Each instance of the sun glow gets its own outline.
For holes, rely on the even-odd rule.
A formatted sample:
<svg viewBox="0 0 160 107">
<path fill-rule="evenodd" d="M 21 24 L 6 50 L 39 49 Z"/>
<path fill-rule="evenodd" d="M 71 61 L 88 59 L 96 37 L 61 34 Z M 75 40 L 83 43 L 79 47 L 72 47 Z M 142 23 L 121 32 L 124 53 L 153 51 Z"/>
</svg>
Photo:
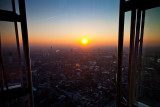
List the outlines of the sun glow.
<svg viewBox="0 0 160 107">
<path fill-rule="evenodd" d="M 84 45 L 88 44 L 88 39 L 84 38 L 81 40 L 82 45 L 83 44 Z"/>
</svg>

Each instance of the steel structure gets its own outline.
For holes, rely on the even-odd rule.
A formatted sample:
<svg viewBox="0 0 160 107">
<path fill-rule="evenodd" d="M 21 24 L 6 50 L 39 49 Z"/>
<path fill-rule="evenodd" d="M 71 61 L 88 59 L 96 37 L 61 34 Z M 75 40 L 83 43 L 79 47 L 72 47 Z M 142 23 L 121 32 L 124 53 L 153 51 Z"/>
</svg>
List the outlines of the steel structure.
<svg viewBox="0 0 160 107">
<path fill-rule="evenodd" d="M 124 1 L 126 0 L 120 0 L 119 20 L 119 30 L 118 49 L 118 62 L 117 81 L 117 107 L 124 106 L 131 106 L 138 100 L 139 96 L 140 81 L 141 67 L 141 60 L 143 44 L 143 36 L 144 28 L 145 16 L 145 12 L 148 8 L 149 9 L 160 6 L 160 0 L 130 0 Z M 127 11 L 131 11 L 131 18 L 130 37 L 129 60 L 128 79 L 128 99 L 126 104 L 124 105 L 122 105 L 121 100 L 121 83 L 122 73 L 121 75 L 122 70 L 122 66 L 123 46 L 124 25 L 125 17 L 125 12 L 129 12 Z"/>
<path fill-rule="evenodd" d="M 18 15 L 16 12 L 15 6 L 15 2 L 16 1 L 12 0 L 12 7 L 13 11 L 1 10 L 0 11 L 0 21 L 14 22 L 15 31 L 17 44 L 17 49 L 19 57 L 19 65 L 21 61 L 20 49 L 19 40 L 18 31 L 17 22 L 20 22 L 21 25 L 22 35 L 23 49 L 24 53 L 26 77 L 27 84 L 26 87 L 23 83 L 23 79 L 22 74 L 24 73 L 20 72 L 21 82 L 21 87 L 20 87 L 13 89 L 9 89 L 8 86 L 7 79 L 5 71 L 3 64 L 3 60 L 2 58 L 1 51 L 0 51 L 0 62 L 1 72 L 2 70 L 0 77 L 1 75 L 1 85 L 0 98 L 0 102 L 3 103 L 7 101 L 9 101 L 13 99 L 27 95 L 28 95 L 28 99 L 29 105 L 30 107 L 34 107 L 33 93 L 32 86 L 32 77 L 30 61 L 30 53 L 28 39 L 27 21 L 26 16 L 25 0 L 18 0 L 20 14 Z M 1 47 L 0 49 L 1 50 Z"/>
</svg>

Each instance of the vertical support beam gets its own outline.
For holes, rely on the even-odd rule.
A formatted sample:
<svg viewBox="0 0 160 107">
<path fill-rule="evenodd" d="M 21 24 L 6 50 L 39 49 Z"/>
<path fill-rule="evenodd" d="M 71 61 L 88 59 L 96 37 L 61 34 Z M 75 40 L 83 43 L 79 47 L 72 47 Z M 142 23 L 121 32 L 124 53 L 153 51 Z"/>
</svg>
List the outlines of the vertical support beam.
<svg viewBox="0 0 160 107">
<path fill-rule="evenodd" d="M 131 11 L 131 21 L 130 36 L 130 42 L 129 57 L 129 61 L 128 76 L 128 106 L 131 106 L 132 101 L 131 103 L 132 94 L 131 94 L 133 90 L 131 89 L 133 89 L 132 84 L 132 66 L 133 62 L 134 48 L 134 44 L 135 30 L 136 15 L 136 9 L 135 9 Z"/>
<path fill-rule="evenodd" d="M 142 10 L 138 9 L 137 16 L 137 20 L 136 31 L 135 46 L 134 54 L 133 65 L 133 88 L 132 95 L 133 101 L 137 100 L 135 99 L 136 95 L 136 91 L 137 79 L 136 80 L 137 72 L 137 64 L 138 66 L 137 61 L 138 52 L 139 38 L 140 27 L 141 15 L 141 11 Z"/>
<path fill-rule="evenodd" d="M 4 81 L 3 78 L 4 80 L 3 73 L 3 69 L 4 71 L 3 66 L 2 58 L 1 51 L 1 32 L 0 35 L 0 80 L 1 92 L 5 91 L 4 90 Z M 0 103 L 0 106 L 4 107 L 5 106 L 3 101 L 1 105 Z"/>
<path fill-rule="evenodd" d="M 137 82 L 138 80 L 137 87 L 137 101 L 139 97 L 140 92 L 139 94 L 140 90 L 141 80 L 141 74 L 142 60 L 142 55 L 143 41 L 144 28 L 145 18 L 145 10 L 142 11 L 142 15 L 141 28 L 140 41 L 139 53 L 139 57 L 138 61 L 139 59 L 138 63 L 139 61 L 138 65 L 139 63 L 138 72 L 138 77 L 137 80 L 138 78 Z"/>
<path fill-rule="evenodd" d="M 124 29 L 124 20 L 125 16 L 124 7 L 125 0 L 120 0 L 120 4 L 119 17 L 119 32 L 118 47 L 118 65 L 117 78 L 117 82 L 116 80 L 117 84 L 117 107 L 120 107 L 121 100 L 120 102 L 121 98 L 121 79 L 122 65 L 122 61 L 123 47 L 123 43 Z"/>
<path fill-rule="evenodd" d="M 138 50 L 139 40 L 140 28 L 141 14 L 141 10 L 139 8 L 137 14 L 137 19 L 136 32 L 135 44 L 134 57 L 134 65 L 136 63 L 136 59 L 138 54 Z"/>
<path fill-rule="evenodd" d="M 7 90 L 8 90 L 8 82 L 6 73 L 4 68 L 2 55 L 1 46 L 1 33 L 0 35 L 0 59 L 1 73 L 1 78 L 2 76 L 1 80 L 2 84 L 1 87 L 3 91 L 4 89 L 4 82 Z M 3 79 L 4 79 L 4 80 L 3 81 Z"/>
<path fill-rule="evenodd" d="M 17 22 L 14 22 L 15 30 L 16 38 L 17 46 L 18 54 L 20 57 L 20 51 L 19 40 L 18 31 Z M 15 0 L 12 0 L 12 4 L 13 12 L 16 13 L 15 6 Z"/>
<path fill-rule="evenodd" d="M 34 107 L 33 91 L 32 88 L 32 78 L 31 67 L 30 63 L 31 65 L 30 58 L 30 54 L 28 37 L 27 22 L 26 17 L 25 2 L 24 0 L 19 0 L 19 5 L 20 15 L 22 18 L 21 24 L 22 34 L 23 46 L 25 59 L 25 63 L 27 78 L 27 85 L 29 89 L 29 98 L 28 98 L 30 105 L 30 107 Z"/>
<path fill-rule="evenodd" d="M 19 70 L 20 76 L 19 74 L 21 81 L 21 85 L 23 85 L 23 74 L 21 70 L 21 56 L 20 51 L 19 38 L 18 31 L 17 22 L 14 22 L 15 30 L 16 38 L 17 48 L 18 54 L 19 66 Z M 15 0 L 12 0 L 12 8 L 14 13 L 16 13 L 15 4 Z"/>
<path fill-rule="evenodd" d="M 0 79 L 1 91 L 5 90 L 4 89 L 4 85 L 2 84 L 4 84 L 3 77 L 3 71 L 1 70 L 3 70 L 1 66 L 0 69 L 1 67 L 0 74 Z M 0 56 L 1 58 L 1 32 L 0 34 Z M 0 59 L 0 64 L 2 64 L 2 60 Z"/>
</svg>

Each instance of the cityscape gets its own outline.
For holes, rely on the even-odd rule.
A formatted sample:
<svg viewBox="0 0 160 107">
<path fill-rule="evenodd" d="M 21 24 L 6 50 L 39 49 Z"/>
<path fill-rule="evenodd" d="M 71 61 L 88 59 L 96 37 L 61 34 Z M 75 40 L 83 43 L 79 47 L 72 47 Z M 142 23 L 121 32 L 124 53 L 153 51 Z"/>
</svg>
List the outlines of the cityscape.
<svg viewBox="0 0 160 107">
<path fill-rule="evenodd" d="M 117 47 L 106 47 L 85 49 L 81 48 L 57 47 L 52 46 L 47 48 L 34 48 L 36 47 L 31 48 L 31 62 L 33 83 L 33 87 L 35 106 L 40 107 L 46 106 L 47 107 L 69 107 L 67 106 L 76 107 L 85 107 L 83 106 L 92 107 L 96 106 L 101 107 L 115 107 L 116 103 L 116 83 L 117 61 Z M 160 51 L 155 48 L 146 48 L 144 51 L 142 72 L 141 89 L 142 90 L 141 95 L 141 101 L 153 106 L 159 106 L 160 86 L 159 87 L 160 78 L 159 80 L 160 62 Z M 18 62 L 16 54 L 14 51 L 10 52 L 4 49 L 5 57 L 4 64 L 10 66 L 6 70 L 10 77 L 8 81 L 11 86 L 14 84 L 19 84 L 19 72 L 17 73 L 15 68 L 19 68 L 18 66 Z M 127 46 L 124 50 L 124 57 L 122 69 L 123 69 L 122 76 L 122 102 L 126 103 L 127 98 L 128 76 L 128 49 Z M 24 64 L 22 61 L 22 65 L 21 69 L 24 70 Z M 151 98 L 154 101 L 150 101 Z M 12 69 L 12 72 L 9 71 Z"/>
<path fill-rule="evenodd" d="M 0 0 L 0 107 L 160 107 L 160 29 L 160 0 L 75 0 Z"/>
</svg>

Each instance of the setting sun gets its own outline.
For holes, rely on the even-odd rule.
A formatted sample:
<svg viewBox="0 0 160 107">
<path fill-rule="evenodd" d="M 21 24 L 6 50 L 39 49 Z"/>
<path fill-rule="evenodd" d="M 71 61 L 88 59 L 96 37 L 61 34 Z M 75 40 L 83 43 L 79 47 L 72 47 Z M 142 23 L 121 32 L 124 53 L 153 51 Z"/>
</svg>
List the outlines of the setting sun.
<svg viewBox="0 0 160 107">
<path fill-rule="evenodd" d="M 82 45 L 83 44 L 84 45 L 88 44 L 88 39 L 84 38 L 81 40 Z"/>
</svg>

